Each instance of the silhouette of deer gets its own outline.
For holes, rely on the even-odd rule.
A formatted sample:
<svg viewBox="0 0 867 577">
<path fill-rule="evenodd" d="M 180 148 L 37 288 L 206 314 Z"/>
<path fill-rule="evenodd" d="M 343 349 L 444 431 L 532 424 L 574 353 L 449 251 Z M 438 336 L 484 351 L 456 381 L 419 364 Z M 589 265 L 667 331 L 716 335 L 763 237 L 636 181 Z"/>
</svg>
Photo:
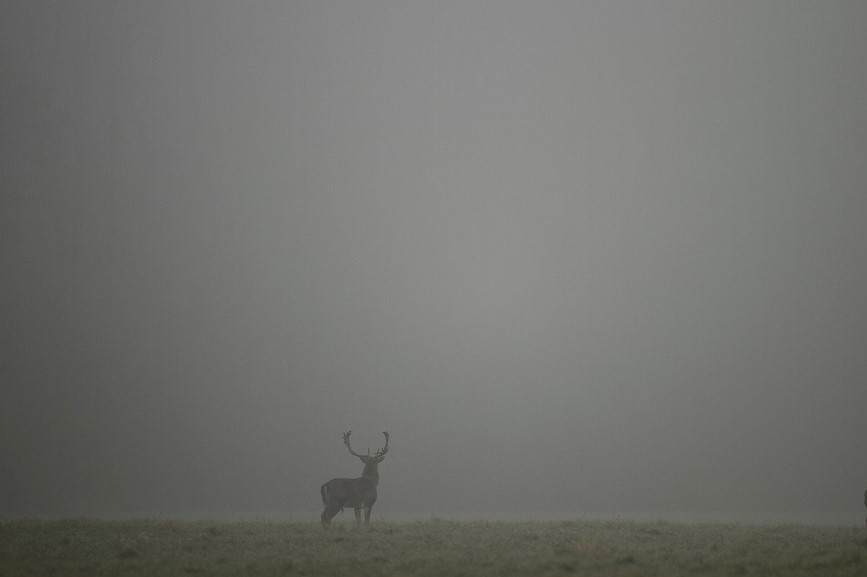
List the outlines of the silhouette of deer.
<svg viewBox="0 0 867 577">
<path fill-rule="evenodd" d="M 345 507 L 349 507 L 354 509 L 357 527 L 361 525 L 361 511 L 364 509 L 365 525 L 369 525 L 372 508 L 377 499 L 377 486 L 379 481 L 378 464 L 384 460 L 384 456 L 388 452 L 389 432 L 383 432 L 385 439 L 385 446 L 372 455 L 362 455 L 353 451 L 350 442 L 351 430 L 343 434 L 343 441 L 351 455 L 358 457 L 365 464 L 360 478 L 333 478 L 321 486 L 321 493 L 324 509 L 321 515 L 322 526 L 328 526 L 335 515 Z"/>
</svg>

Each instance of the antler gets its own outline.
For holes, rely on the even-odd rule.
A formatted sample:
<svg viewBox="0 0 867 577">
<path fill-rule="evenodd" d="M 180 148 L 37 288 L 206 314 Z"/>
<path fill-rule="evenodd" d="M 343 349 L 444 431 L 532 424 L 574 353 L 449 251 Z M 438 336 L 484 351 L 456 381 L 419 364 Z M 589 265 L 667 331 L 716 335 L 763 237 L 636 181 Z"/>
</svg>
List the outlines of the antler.
<svg viewBox="0 0 867 577">
<path fill-rule="evenodd" d="M 343 436 L 343 440 L 350 453 L 354 456 L 361 457 L 365 456 L 354 452 L 350 444 L 350 440 L 351 430 L 344 433 Z"/>
<path fill-rule="evenodd" d="M 351 431 L 347 431 L 343 436 L 344 443 L 351 454 L 360 458 L 367 459 L 371 458 L 369 448 L 367 455 L 362 455 L 355 452 L 351 447 L 350 440 Z M 373 458 L 378 458 L 384 456 L 389 450 L 388 446 L 389 436 L 389 432 L 382 432 L 385 436 L 386 440 L 385 446 L 377 450 L 377 451 L 373 456 Z"/>
<path fill-rule="evenodd" d="M 385 455 L 388 451 L 389 433 L 387 432 L 383 432 L 384 435 L 386 440 L 385 446 L 382 448 L 378 449 L 374 456 L 377 457 L 381 457 Z"/>
</svg>

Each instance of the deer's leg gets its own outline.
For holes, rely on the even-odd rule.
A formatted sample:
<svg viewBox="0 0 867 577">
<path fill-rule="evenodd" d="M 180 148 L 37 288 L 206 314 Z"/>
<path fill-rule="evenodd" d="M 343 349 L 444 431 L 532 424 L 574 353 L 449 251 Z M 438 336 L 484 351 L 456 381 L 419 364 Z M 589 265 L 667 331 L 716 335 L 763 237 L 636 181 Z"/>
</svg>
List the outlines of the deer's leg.
<svg viewBox="0 0 867 577">
<path fill-rule="evenodd" d="M 356 522 L 356 527 L 360 526 L 361 522 L 361 509 L 355 507 L 354 511 Z"/>
<path fill-rule="evenodd" d="M 332 503 L 328 503 L 325 507 L 321 515 L 321 521 L 323 525 L 330 525 L 331 520 L 337 513 L 340 509 L 340 506 Z"/>
<path fill-rule="evenodd" d="M 372 509 L 372 504 L 368 505 L 366 505 L 364 510 L 365 516 L 365 525 L 369 525 L 370 524 L 370 520 Z"/>
</svg>

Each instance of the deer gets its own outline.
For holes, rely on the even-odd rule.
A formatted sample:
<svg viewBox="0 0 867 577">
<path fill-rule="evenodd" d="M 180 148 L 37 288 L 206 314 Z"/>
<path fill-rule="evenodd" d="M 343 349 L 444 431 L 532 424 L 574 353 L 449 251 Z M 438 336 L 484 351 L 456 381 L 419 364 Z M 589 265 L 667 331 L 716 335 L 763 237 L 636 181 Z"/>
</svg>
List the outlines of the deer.
<svg viewBox="0 0 867 577">
<path fill-rule="evenodd" d="M 343 441 L 351 455 L 358 457 L 365 464 L 360 478 L 333 478 L 321 486 L 321 493 L 324 509 L 321 515 L 322 526 L 329 526 L 332 518 L 346 506 L 354 509 L 357 527 L 361 526 L 361 512 L 363 508 L 365 525 L 369 525 L 372 508 L 377 499 L 377 486 L 379 481 L 378 466 L 383 460 L 389 449 L 389 432 L 383 432 L 385 439 L 385 446 L 379 449 L 371 456 L 369 448 L 367 455 L 358 454 L 352 449 L 350 441 L 351 430 L 343 434 Z"/>
</svg>

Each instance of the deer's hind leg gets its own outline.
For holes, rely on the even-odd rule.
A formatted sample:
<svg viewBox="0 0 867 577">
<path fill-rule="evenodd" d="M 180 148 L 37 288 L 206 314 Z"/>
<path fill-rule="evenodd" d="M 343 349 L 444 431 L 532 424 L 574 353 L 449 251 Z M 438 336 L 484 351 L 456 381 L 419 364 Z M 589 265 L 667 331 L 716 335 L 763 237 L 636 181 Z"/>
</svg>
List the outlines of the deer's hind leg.
<svg viewBox="0 0 867 577">
<path fill-rule="evenodd" d="M 321 515 L 321 521 L 324 526 L 330 525 L 331 520 L 337 513 L 341 509 L 340 505 L 333 503 L 328 503 L 325 507 Z"/>
</svg>

